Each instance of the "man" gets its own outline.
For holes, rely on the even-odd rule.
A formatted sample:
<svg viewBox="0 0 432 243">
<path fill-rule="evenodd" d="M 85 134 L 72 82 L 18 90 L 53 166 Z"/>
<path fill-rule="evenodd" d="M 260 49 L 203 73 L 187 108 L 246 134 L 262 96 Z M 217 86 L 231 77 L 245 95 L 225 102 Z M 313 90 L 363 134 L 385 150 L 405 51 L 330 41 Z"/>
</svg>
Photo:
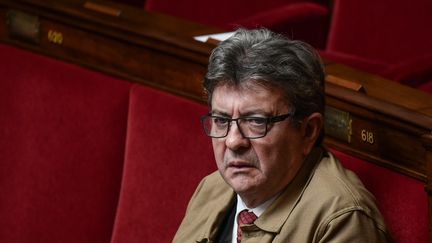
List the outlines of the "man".
<svg viewBox="0 0 432 243">
<path fill-rule="evenodd" d="M 173 242 L 291 242 L 295 243 L 310 242 L 388 242 L 389 238 L 385 225 L 371 195 L 352 172 L 345 170 L 335 158 L 321 146 L 324 108 L 324 73 L 320 59 L 314 50 L 305 43 L 289 40 L 266 29 L 249 30 L 239 29 L 233 36 L 219 45 L 211 54 L 204 84 L 208 97 L 210 112 L 201 120 L 205 133 L 212 138 L 213 148 L 218 171 L 204 178 L 191 199 L 184 219 Z"/>
</svg>

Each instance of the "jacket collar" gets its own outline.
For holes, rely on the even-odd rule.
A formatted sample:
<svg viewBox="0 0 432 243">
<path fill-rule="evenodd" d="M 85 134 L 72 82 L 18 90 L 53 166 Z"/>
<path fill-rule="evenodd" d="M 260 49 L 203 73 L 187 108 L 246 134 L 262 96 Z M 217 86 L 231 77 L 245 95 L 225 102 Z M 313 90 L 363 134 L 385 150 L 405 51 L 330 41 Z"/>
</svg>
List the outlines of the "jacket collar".
<svg viewBox="0 0 432 243">
<path fill-rule="evenodd" d="M 201 217 L 207 217 L 204 224 L 205 226 L 199 236 L 196 242 L 209 242 L 209 243 L 213 242 L 213 239 L 216 239 L 220 226 L 225 218 L 230 212 L 230 210 L 233 210 L 236 200 L 236 194 L 230 186 L 223 180 L 222 176 L 219 175 L 221 180 L 223 181 L 223 184 L 218 183 L 220 184 L 217 186 L 226 187 L 226 188 L 219 196 L 217 200 L 212 200 L 209 204 L 207 208 L 209 209 L 209 215 L 201 215 Z"/>
<path fill-rule="evenodd" d="M 300 170 L 288 186 L 284 190 L 277 200 L 254 222 L 256 226 L 261 229 L 268 232 L 279 233 L 282 227 L 287 220 L 293 210 L 300 199 L 304 191 L 312 177 L 315 165 L 320 161 L 324 153 L 323 149 L 318 147 L 313 149 L 309 155 L 306 158 Z"/>
<path fill-rule="evenodd" d="M 324 149 L 316 146 L 306 158 L 300 170 L 288 186 L 284 190 L 281 194 L 273 203 L 255 222 L 255 226 L 265 231 L 277 234 L 279 232 L 300 199 L 313 174 L 314 168 L 318 161 L 320 161 L 324 153 Z M 224 183 L 218 183 L 217 186 L 226 187 L 216 200 L 208 201 L 209 215 L 201 215 L 201 217 L 207 217 L 205 224 L 196 242 L 206 242 L 211 243 L 216 237 L 222 223 L 224 219 L 234 208 L 236 200 L 236 193 L 228 186 L 220 175 L 220 180 Z"/>
</svg>

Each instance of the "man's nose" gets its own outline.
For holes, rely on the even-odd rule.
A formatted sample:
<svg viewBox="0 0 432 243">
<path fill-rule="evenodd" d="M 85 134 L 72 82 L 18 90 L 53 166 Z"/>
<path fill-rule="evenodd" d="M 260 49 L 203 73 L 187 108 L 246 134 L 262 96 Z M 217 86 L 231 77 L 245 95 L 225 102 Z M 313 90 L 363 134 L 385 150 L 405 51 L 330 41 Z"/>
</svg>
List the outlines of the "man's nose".
<svg viewBox="0 0 432 243">
<path fill-rule="evenodd" d="M 232 121 L 229 131 L 227 135 L 225 143 L 226 143 L 226 146 L 232 150 L 236 150 L 243 147 L 248 147 L 250 143 L 249 139 L 243 137 L 241 133 L 240 128 L 237 123 L 238 122 Z"/>
</svg>

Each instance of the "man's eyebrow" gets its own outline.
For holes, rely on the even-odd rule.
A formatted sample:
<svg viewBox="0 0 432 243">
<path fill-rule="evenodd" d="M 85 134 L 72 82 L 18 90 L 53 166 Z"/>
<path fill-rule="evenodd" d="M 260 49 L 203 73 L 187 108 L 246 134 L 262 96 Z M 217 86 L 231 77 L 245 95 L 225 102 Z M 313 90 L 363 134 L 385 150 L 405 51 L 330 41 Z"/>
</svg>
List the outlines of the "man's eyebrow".
<svg viewBox="0 0 432 243">
<path fill-rule="evenodd" d="M 213 115 L 216 115 L 226 117 L 231 117 L 231 115 L 225 112 L 219 111 L 215 109 L 213 111 L 212 109 L 209 113 Z"/>
<path fill-rule="evenodd" d="M 240 117 L 263 116 L 267 117 L 272 115 L 272 112 L 266 111 L 268 110 L 258 109 L 254 109 L 256 110 L 252 110 L 242 113 L 241 113 Z M 225 112 L 214 109 L 209 112 L 210 114 L 215 115 L 226 117 L 232 117 L 232 115 Z"/>
<path fill-rule="evenodd" d="M 258 116 L 256 115 L 263 116 L 270 116 L 271 114 L 272 113 L 266 110 L 261 109 L 257 109 L 255 110 L 251 110 L 244 113 L 242 113 L 242 117 L 251 116 Z"/>
</svg>

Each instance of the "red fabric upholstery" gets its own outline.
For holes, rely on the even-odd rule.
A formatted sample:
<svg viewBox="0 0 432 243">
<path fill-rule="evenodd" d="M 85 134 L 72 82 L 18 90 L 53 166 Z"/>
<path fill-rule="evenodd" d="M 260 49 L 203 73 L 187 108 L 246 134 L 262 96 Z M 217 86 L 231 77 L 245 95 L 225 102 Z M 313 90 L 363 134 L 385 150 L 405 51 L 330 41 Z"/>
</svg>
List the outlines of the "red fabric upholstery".
<svg viewBox="0 0 432 243">
<path fill-rule="evenodd" d="M 430 80 L 430 81 L 426 83 L 419 87 L 419 89 L 432 94 L 432 80 Z"/>
<path fill-rule="evenodd" d="M 179 97 L 137 85 L 132 88 L 130 100 L 130 105 L 124 173 L 118 210 L 113 234 L 112 243 L 157 242 L 171 242 L 174 235 L 184 215 L 187 204 L 200 180 L 205 176 L 216 169 L 212 153 L 211 140 L 200 130 L 199 117 L 207 112 L 206 107 Z"/>
<path fill-rule="evenodd" d="M 411 60 L 407 60 L 397 65 L 394 65 L 386 70 L 386 72 L 382 75 L 387 76 L 406 84 L 417 87 L 417 86 L 421 85 L 429 80 L 432 80 L 432 54 L 428 55 L 419 56 Z"/>
<path fill-rule="evenodd" d="M 404 66 L 406 62 L 413 62 L 417 59 L 432 55 L 432 32 L 429 25 L 432 21 L 432 1 L 426 0 L 409 1 L 401 0 L 361 1 L 363 0 L 335 0 L 326 51 L 333 53 L 341 53 L 348 54 L 361 60 L 370 60 L 372 64 L 377 62 L 386 64 L 386 68 L 394 70 L 390 71 L 383 70 L 379 73 L 390 79 L 398 81 L 404 81 L 407 85 L 416 86 L 419 82 L 417 77 L 411 82 L 410 78 L 405 73 L 406 69 L 402 69 L 400 74 L 394 66 Z M 352 61 L 342 62 L 357 68 L 362 68 L 366 71 L 373 72 L 376 70 L 370 69 L 364 69 L 364 66 L 358 66 Z M 402 73 L 404 78 L 401 80 Z M 428 80 L 427 77 L 422 80 Z"/>
<path fill-rule="evenodd" d="M 424 190 L 424 185 L 420 182 L 383 168 L 361 160 L 338 151 L 332 151 L 345 167 L 355 172 L 359 177 L 367 188 L 375 195 L 377 202 L 395 241 L 402 243 L 410 243 L 429 242 L 428 233 L 428 203 L 427 194 Z"/>
<path fill-rule="evenodd" d="M 0 44 L 0 195 L 0 242 L 26 243 L 30 242 L 95 243 L 104 243 L 110 240 L 121 181 L 129 91 L 130 84 L 77 67 Z"/>
<path fill-rule="evenodd" d="M 321 58 L 325 58 L 333 61 L 337 63 L 341 63 L 362 70 L 372 73 L 382 75 L 385 73 L 388 67 L 389 66 L 385 63 L 380 61 L 375 60 L 371 60 L 357 56 L 351 54 L 338 52 L 320 51 Z"/>
<path fill-rule="evenodd" d="M 257 13 L 256 14 L 233 22 L 238 25 L 249 28 L 266 27 L 271 29 L 279 33 L 283 33 L 293 39 L 303 40 L 318 48 L 324 48 L 325 40 L 327 35 L 328 21 L 328 8 L 318 4 L 304 2 L 306 3 L 295 3 L 282 6 L 278 8 Z"/>
<path fill-rule="evenodd" d="M 230 31 L 240 26 L 247 27 L 266 27 L 275 31 L 286 34 L 290 37 L 306 41 L 319 48 L 324 48 L 327 35 L 329 17 L 327 0 L 287 0 L 253 1 L 242 0 L 234 1 L 219 1 L 179 0 L 175 1 L 165 0 L 146 0 L 145 9 L 149 11 L 153 11 L 160 12 L 207 25 L 221 28 Z"/>
</svg>

